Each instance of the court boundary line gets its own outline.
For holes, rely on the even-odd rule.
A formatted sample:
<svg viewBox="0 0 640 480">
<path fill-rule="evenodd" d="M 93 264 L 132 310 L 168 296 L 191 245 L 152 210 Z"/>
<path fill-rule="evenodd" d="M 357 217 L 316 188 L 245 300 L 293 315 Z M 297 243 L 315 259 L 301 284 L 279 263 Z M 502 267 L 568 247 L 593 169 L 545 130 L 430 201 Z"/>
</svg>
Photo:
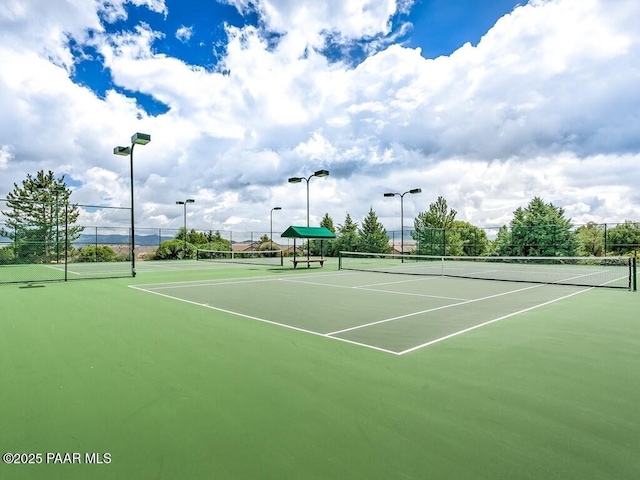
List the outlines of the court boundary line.
<svg viewBox="0 0 640 480">
<path fill-rule="evenodd" d="M 381 320 L 333 332 L 328 333 L 328 335 L 335 335 L 368 327 L 380 324 L 403 319 L 409 317 L 455 307 L 503 296 L 545 286 L 546 285 L 535 285 L 492 295 L 450 304 L 432 308 L 386 319 Z"/>
<path fill-rule="evenodd" d="M 137 287 L 145 287 L 162 289 L 167 288 L 175 288 L 197 286 L 208 286 L 226 282 L 243 280 L 248 283 L 261 281 L 287 279 L 291 277 L 305 277 L 321 275 L 324 277 L 329 276 L 338 276 L 355 274 L 359 272 L 348 272 L 342 273 L 338 270 L 337 272 L 297 274 L 293 273 L 288 275 L 281 275 L 272 277 L 266 276 L 236 277 L 238 278 L 226 278 L 203 280 L 189 280 L 174 282 L 146 283 L 142 284 L 131 284 L 127 286 L 134 288 Z"/>
<path fill-rule="evenodd" d="M 296 283 L 324 287 L 347 289 L 353 289 L 366 291 L 370 291 L 395 295 L 403 295 L 427 298 L 461 301 L 466 301 L 470 299 L 461 298 L 431 295 L 405 292 L 398 292 L 386 290 L 374 289 L 368 288 L 365 286 L 355 286 L 335 285 L 322 283 L 301 281 L 289 279 L 278 279 L 281 281 L 289 283 Z M 388 282 L 384 284 L 392 285 L 394 282 Z M 401 284 L 406 282 L 397 282 Z M 439 279 L 443 277 L 435 277 Z"/>
<path fill-rule="evenodd" d="M 196 302 L 145 289 L 134 285 L 128 286 L 133 289 L 189 304 L 214 310 L 224 313 L 229 314 L 256 321 L 282 327 L 304 333 L 339 341 L 388 353 L 398 356 L 398 352 L 371 345 L 337 337 L 332 337 L 326 334 L 274 321 L 218 307 L 209 304 Z"/>
<path fill-rule="evenodd" d="M 205 303 L 196 302 L 162 293 L 146 288 L 142 285 L 129 285 L 130 288 L 189 304 L 252 320 L 277 326 L 304 333 L 326 338 L 399 356 L 416 351 L 431 345 L 520 314 L 524 313 L 597 288 L 593 286 L 523 309 L 502 316 L 461 330 L 401 351 L 394 351 L 373 345 L 335 336 L 339 334 L 379 324 L 402 319 L 430 312 L 463 305 L 546 286 L 556 286 L 547 284 L 535 284 L 527 287 L 451 304 L 365 324 L 333 332 L 323 333 L 231 310 L 218 307 Z M 246 279 L 249 284 L 253 281 L 284 280 L 295 275 L 268 278 L 262 277 L 250 277 Z M 215 286 L 228 279 L 217 279 L 195 286 Z M 154 284 L 161 285 L 165 288 L 173 288 L 192 285 L 182 285 L 189 282 L 181 282 L 175 287 L 168 287 L 172 284 Z M 325 274 L 326 276 L 333 275 L 340 275 L 339 272 Z M 328 284 L 317 284 L 319 286 L 332 287 Z M 358 289 L 358 287 L 350 287 L 340 286 L 340 288 L 349 288 Z M 304 274 L 304 276 L 317 275 L 313 274 Z M 385 292 L 394 294 L 399 292 Z M 235 284 L 243 282 L 231 282 Z"/>
<path fill-rule="evenodd" d="M 402 355 L 413 352 L 431 345 L 471 331 L 497 322 L 544 306 L 545 306 L 586 292 L 598 287 L 589 287 L 582 290 L 551 300 L 499 317 L 482 323 L 439 338 L 410 348 L 400 352 L 397 352 L 398 355 Z"/>
</svg>

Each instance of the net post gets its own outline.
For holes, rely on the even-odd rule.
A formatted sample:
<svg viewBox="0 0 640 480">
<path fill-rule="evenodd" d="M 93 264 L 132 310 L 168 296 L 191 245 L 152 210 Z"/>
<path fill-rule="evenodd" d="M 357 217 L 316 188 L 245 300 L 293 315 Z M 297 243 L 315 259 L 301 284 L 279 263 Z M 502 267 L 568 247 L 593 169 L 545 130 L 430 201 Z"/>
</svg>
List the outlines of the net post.
<svg viewBox="0 0 640 480">
<path fill-rule="evenodd" d="M 634 252 L 634 256 L 632 258 L 631 272 L 632 278 L 632 291 L 637 291 L 637 256 L 636 252 Z"/>
<path fill-rule="evenodd" d="M 342 268 L 342 253 L 340 250 L 338 253 L 338 270 L 341 270 Z"/>
<path fill-rule="evenodd" d="M 280 266 L 283 267 L 284 263 L 284 258 L 283 251 L 281 250 L 279 251 L 280 259 Z"/>
</svg>

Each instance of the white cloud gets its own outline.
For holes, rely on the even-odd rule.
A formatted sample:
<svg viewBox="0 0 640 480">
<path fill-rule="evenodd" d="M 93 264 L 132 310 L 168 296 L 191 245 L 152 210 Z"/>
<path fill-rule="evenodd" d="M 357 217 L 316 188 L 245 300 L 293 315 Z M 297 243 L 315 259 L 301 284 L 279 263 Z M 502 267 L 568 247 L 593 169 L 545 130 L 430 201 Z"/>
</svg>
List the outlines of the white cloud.
<svg viewBox="0 0 640 480">
<path fill-rule="evenodd" d="M 286 183 L 286 178 L 328 168 L 332 175 L 309 182 L 312 223 L 328 212 L 338 225 L 348 212 L 359 223 L 372 205 L 387 229 L 399 229 L 399 201 L 382 197 L 383 192 L 421 187 L 424 193 L 405 197 L 405 226 L 441 194 L 463 219 L 482 226 L 498 226 L 509 222 L 512 212 L 538 195 L 564 208 L 575 222 L 640 220 L 639 91 L 640 35 L 633 19 L 640 17 L 640 4 L 633 0 L 569 0 L 535 0 L 499 20 L 475 48 L 467 44 L 450 56 L 425 60 L 420 51 L 393 44 L 354 67 L 330 62 L 311 47 L 320 45 L 327 31 L 340 32 L 345 39 L 389 34 L 388 18 L 406 5 L 389 1 L 228 1 L 241 10 L 257 4 L 263 27 L 227 27 L 230 40 L 218 71 L 212 72 L 154 52 L 152 43 L 166 34 L 145 25 L 117 35 L 107 35 L 99 22 L 125 16 L 124 1 L 112 2 L 109 12 L 90 3 L 44 2 L 4 2 L 0 7 L 0 95 L 3 107 L 0 117 L 0 197 L 31 172 L 50 168 L 80 182 L 73 195 L 77 202 L 129 206 L 129 159 L 111 155 L 113 146 L 126 143 L 134 131 L 151 132 L 152 143 L 135 149 L 136 219 L 141 226 L 180 227 L 183 214 L 174 201 L 194 196 L 196 203 L 189 206 L 189 225 L 205 229 L 267 230 L 271 206 L 284 207 L 274 219 L 274 231 L 306 220 L 306 188 Z M 171 107 L 166 114 L 150 118 L 130 99 L 111 90 L 103 100 L 68 78 L 73 62 L 66 36 L 96 45 L 118 86 L 150 95 Z M 286 33 L 275 48 L 264 40 L 264 30 Z M 159 13 L 166 13 L 164 2 L 138 2 Z M 91 221 L 114 222 L 114 214 L 92 213 Z"/>
<path fill-rule="evenodd" d="M 2 145 L 0 148 L 0 170 L 3 170 L 8 168 L 8 163 L 10 159 L 12 159 L 13 156 L 11 152 L 12 148 L 10 146 L 6 145 Z"/>
<path fill-rule="evenodd" d="M 176 31 L 175 35 L 177 39 L 184 43 L 188 43 L 193 34 L 193 27 L 190 27 L 182 26 Z"/>
</svg>

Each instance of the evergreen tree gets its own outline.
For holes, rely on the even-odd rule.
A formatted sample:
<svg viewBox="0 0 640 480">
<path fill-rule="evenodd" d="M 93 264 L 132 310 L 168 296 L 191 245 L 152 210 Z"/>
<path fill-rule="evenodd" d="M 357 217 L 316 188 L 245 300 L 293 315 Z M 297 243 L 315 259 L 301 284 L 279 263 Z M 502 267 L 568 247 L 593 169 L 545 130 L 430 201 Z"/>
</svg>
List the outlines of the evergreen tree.
<svg viewBox="0 0 640 480">
<path fill-rule="evenodd" d="M 338 226 L 336 239 L 335 240 L 335 245 L 336 253 L 342 251 L 359 251 L 359 244 L 358 225 L 353 221 L 347 212 L 344 224 Z"/>
<path fill-rule="evenodd" d="M 360 250 L 364 252 L 373 253 L 390 253 L 392 249 L 389 243 L 389 239 L 385 228 L 378 220 L 377 216 L 371 207 L 367 216 L 365 217 L 359 230 L 360 242 Z"/>
<path fill-rule="evenodd" d="M 607 248 L 609 252 L 616 254 L 624 254 L 640 250 L 640 223 L 627 221 L 610 229 L 607 234 Z"/>
<path fill-rule="evenodd" d="M 513 251 L 511 244 L 511 233 L 509 229 L 505 224 L 499 230 L 497 235 L 495 239 L 491 245 L 491 253 L 497 256 L 511 256 Z"/>
<path fill-rule="evenodd" d="M 335 241 L 331 239 L 326 239 L 322 240 L 311 240 L 311 255 L 330 256 L 334 256 L 338 254 L 335 250 Z M 319 225 L 326 228 L 335 234 L 335 229 L 333 221 L 329 214 L 326 212 Z"/>
<path fill-rule="evenodd" d="M 8 210 L 2 212 L 6 219 L 4 228 L 0 231 L 0 235 L 7 237 L 13 242 L 15 263 L 32 263 L 37 262 L 48 263 L 53 261 L 58 262 L 65 258 L 65 244 L 71 251 L 71 243 L 78 238 L 83 228 L 76 225 L 79 214 L 78 205 L 68 204 L 71 192 L 66 185 L 63 176 L 56 179 L 52 170 L 46 173 L 42 170 L 34 176 L 28 174 L 21 187 L 14 183 L 14 190 L 8 193 L 6 203 Z"/>
<path fill-rule="evenodd" d="M 460 237 L 452 228 L 454 224 L 457 213 L 455 209 L 449 209 L 447 202 L 443 197 L 439 196 L 435 203 L 430 204 L 429 210 L 425 212 L 420 212 L 414 220 L 414 231 L 411 235 L 418 244 L 417 253 L 427 255 L 458 255 L 462 253 L 462 243 Z"/>
<path fill-rule="evenodd" d="M 467 222 L 457 220 L 453 222 L 453 228 L 460 242 L 456 244 L 457 249 L 459 246 L 459 253 L 453 253 L 447 252 L 451 255 L 457 255 L 480 256 L 485 255 L 489 250 L 489 242 L 485 231 Z"/>
<path fill-rule="evenodd" d="M 540 197 L 534 197 L 526 208 L 519 207 L 514 213 L 514 217 L 510 224 L 511 230 L 511 242 L 512 254 L 523 256 L 577 256 L 578 241 L 572 230 L 571 220 L 564 218 L 564 209 L 555 206 L 551 203 L 545 203 Z"/>
</svg>

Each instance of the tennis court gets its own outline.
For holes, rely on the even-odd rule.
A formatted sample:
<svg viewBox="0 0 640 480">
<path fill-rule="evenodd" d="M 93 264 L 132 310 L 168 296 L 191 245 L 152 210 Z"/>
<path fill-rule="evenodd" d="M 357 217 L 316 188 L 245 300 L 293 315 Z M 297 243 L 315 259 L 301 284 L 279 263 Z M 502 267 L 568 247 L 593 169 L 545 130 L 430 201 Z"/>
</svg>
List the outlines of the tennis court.
<svg viewBox="0 0 640 480">
<path fill-rule="evenodd" d="M 595 288 L 591 286 L 468 279 L 454 274 L 493 270 L 530 272 L 550 270 L 527 264 L 479 269 L 476 262 L 442 276 L 442 265 L 419 263 L 400 266 L 367 258 L 338 270 L 338 259 L 329 259 L 323 268 L 299 268 L 219 262 L 138 262 L 137 277 L 0 286 L 0 396 L 5 415 L 0 417 L 3 453 L 72 452 L 110 454 L 110 464 L 0 465 L 0 479 L 120 479 L 124 478 L 193 479 L 283 478 L 387 480 L 391 478 L 478 479 L 634 480 L 640 477 L 640 414 L 636 405 L 640 394 L 640 295 L 625 288 Z M 576 276 L 605 284 L 627 272 L 619 267 L 563 264 L 553 278 L 557 283 Z M 397 271 L 389 274 L 366 270 L 383 265 Z M 103 270 L 104 265 L 77 265 L 81 268 Z M 429 268 L 416 276 L 405 270 Z"/>
<path fill-rule="evenodd" d="M 0 265 L 0 283 L 16 283 L 73 280 L 125 277 L 131 277 L 131 264 L 127 262 L 88 262 L 84 263 L 50 264 Z M 145 273 L 162 272 L 210 271 L 218 267 L 233 268 L 248 268 L 252 266 L 240 262 L 215 265 L 209 263 L 192 260 L 169 260 L 165 261 L 155 261 L 137 262 L 135 271 Z"/>
<path fill-rule="evenodd" d="M 305 275 L 249 278 L 215 281 L 138 285 L 133 288 L 176 300 L 307 333 L 401 355 L 506 318 L 514 316 L 587 291 L 589 287 L 513 283 L 442 277 L 407 278 L 406 275 L 342 271 L 322 274 L 316 273 Z"/>
</svg>

